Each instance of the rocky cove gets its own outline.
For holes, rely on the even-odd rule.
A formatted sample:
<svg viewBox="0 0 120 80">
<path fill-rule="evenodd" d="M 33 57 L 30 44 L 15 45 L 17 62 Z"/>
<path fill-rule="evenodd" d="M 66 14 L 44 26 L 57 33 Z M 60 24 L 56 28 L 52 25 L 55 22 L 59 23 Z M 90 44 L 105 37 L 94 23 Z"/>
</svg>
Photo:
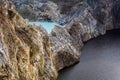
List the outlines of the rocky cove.
<svg viewBox="0 0 120 80">
<path fill-rule="evenodd" d="M 120 45 L 119 40 L 120 42 L 120 30 L 112 30 L 110 31 L 106 31 L 108 32 L 104 35 L 98 37 L 94 39 L 89 40 L 85 45 L 83 48 L 81 53 L 82 53 L 80 60 L 80 62 L 75 65 L 71 66 L 72 67 L 66 68 L 64 69 L 59 72 L 59 76 L 58 80 L 120 80 L 120 76 L 119 78 L 120 72 L 120 48 L 119 50 Z"/>
<path fill-rule="evenodd" d="M 43 0 L 1 0 L 0 3 L 0 58 L 0 80 L 57 80 L 58 75 L 58 71 L 66 67 L 68 67 L 75 64 L 79 62 L 81 57 L 81 52 L 85 42 L 89 40 L 105 34 L 107 30 L 119 29 L 119 16 L 120 7 L 119 5 L 120 1 L 116 0 L 69 0 L 58 1 L 50 0 L 51 1 Z M 45 29 L 41 26 L 31 25 L 29 24 L 29 20 L 32 21 L 54 21 L 62 25 L 65 25 L 65 27 L 55 26 L 49 36 Z M 74 5 L 70 6 L 70 5 L 74 3 Z M 29 19 L 24 19 L 24 18 L 28 18 Z"/>
</svg>

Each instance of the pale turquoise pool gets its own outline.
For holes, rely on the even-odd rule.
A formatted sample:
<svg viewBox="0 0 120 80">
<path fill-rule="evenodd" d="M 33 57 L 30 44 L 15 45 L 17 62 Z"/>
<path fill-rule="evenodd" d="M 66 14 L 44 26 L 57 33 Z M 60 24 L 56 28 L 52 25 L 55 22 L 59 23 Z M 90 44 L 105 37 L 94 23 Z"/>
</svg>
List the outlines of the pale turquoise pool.
<svg viewBox="0 0 120 80">
<path fill-rule="evenodd" d="M 34 24 L 38 26 L 41 25 L 45 28 L 48 33 L 49 34 L 50 34 L 52 30 L 55 26 L 55 25 L 59 26 L 63 27 L 62 26 L 54 22 L 28 22 L 33 25 Z"/>
</svg>

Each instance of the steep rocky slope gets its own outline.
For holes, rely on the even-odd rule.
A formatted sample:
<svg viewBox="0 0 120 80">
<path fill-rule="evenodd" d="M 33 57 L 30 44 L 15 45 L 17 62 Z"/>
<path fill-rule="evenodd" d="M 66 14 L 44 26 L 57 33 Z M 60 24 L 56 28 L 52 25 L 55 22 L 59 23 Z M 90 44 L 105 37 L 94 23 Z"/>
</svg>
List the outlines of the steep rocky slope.
<svg viewBox="0 0 120 80">
<path fill-rule="evenodd" d="M 59 23 L 64 24 L 65 24 L 65 28 L 61 28 L 57 27 L 57 28 L 55 27 L 52 32 L 51 35 L 52 42 L 54 46 L 54 55 L 56 58 L 56 65 L 58 70 L 63 69 L 61 68 L 67 67 L 74 64 L 80 60 L 81 50 L 83 46 L 83 43 L 87 41 L 100 35 L 104 35 L 105 34 L 107 30 L 117 29 L 120 28 L 119 24 L 120 22 L 119 17 L 120 11 L 119 7 L 120 9 L 119 3 L 120 5 L 120 1 L 116 0 L 84 0 L 84 1 L 77 3 L 73 6 L 72 5 L 72 10 L 63 16 L 59 22 Z M 59 66 L 60 65 L 62 66 Z"/>
<path fill-rule="evenodd" d="M 81 53 L 80 47 L 84 46 L 82 44 L 81 37 L 79 41 L 80 43 L 81 41 L 81 45 L 79 46 L 77 41 L 68 33 L 66 29 L 59 27 L 55 27 L 52 32 L 50 38 L 52 41 L 53 46 L 54 44 L 53 48 L 54 54 L 56 65 L 56 69 L 59 70 L 63 69 L 64 67 L 68 67 L 79 61 Z"/>
<path fill-rule="evenodd" d="M 27 20 L 25 20 L 18 14 L 14 8 L 16 7 L 11 4 L 12 3 L 7 3 L 0 1 L 0 80 L 56 80 L 57 76 L 57 74 L 56 70 L 54 66 L 54 61 L 51 42 L 46 32 L 43 28 L 39 26 L 39 27 L 29 25 Z"/>
<path fill-rule="evenodd" d="M 52 41 L 55 60 L 57 62 L 55 62 L 57 70 L 59 70 L 65 67 L 67 67 L 74 64 L 74 63 L 78 62 L 81 54 L 81 50 L 83 46 L 83 42 L 87 41 L 92 38 L 105 34 L 107 29 L 108 30 L 113 29 L 116 22 L 119 23 L 117 16 L 116 10 L 115 9 L 117 8 L 117 12 L 119 13 L 119 4 L 118 6 L 117 1 L 109 0 L 62 0 L 64 1 L 58 0 L 59 1 L 53 0 L 49 1 L 47 0 L 33 0 L 35 1 L 29 0 L 9 0 L 14 2 L 17 8 L 17 9 L 22 16 L 31 20 L 38 20 L 42 20 L 44 17 L 48 22 L 48 20 L 57 21 L 59 20 L 59 23 L 64 25 L 64 24 L 66 25 L 65 28 L 55 27 L 52 32 L 50 38 Z M 61 14 L 63 15 L 61 19 L 60 20 Z M 56 2 L 54 3 L 50 1 L 52 1 Z M 43 17 L 40 16 L 42 15 Z M 114 21 L 114 25 L 113 23 Z"/>
<path fill-rule="evenodd" d="M 58 21 L 61 16 L 60 13 L 58 6 L 53 2 L 46 0 L 10 0 L 8 1 L 12 1 L 16 6 L 18 12 L 25 18 L 29 19 L 31 21 Z"/>
</svg>

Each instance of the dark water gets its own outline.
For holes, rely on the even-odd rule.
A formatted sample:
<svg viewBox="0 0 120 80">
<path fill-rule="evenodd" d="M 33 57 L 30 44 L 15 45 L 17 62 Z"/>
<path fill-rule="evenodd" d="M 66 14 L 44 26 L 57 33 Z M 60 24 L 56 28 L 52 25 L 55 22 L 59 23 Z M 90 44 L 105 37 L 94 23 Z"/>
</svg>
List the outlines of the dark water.
<svg viewBox="0 0 120 80">
<path fill-rule="evenodd" d="M 65 69 L 60 72 L 59 79 L 57 80 L 120 80 L 120 30 L 113 30 L 115 31 L 111 31 L 107 32 L 107 34 L 96 38 L 91 40 L 87 42 L 82 52 L 82 57 L 81 55 L 80 63 L 79 63 L 76 65 L 69 68 Z"/>
</svg>

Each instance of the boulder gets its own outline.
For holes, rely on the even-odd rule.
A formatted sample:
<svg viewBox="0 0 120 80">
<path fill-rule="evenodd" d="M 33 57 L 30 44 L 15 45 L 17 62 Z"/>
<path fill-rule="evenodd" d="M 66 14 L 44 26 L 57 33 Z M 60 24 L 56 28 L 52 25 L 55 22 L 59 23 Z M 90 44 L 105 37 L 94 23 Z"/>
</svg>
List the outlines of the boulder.
<svg viewBox="0 0 120 80">
<path fill-rule="evenodd" d="M 58 71 L 66 67 L 68 67 L 76 63 L 77 62 L 79 62 L 81 53 L 81 50 L 77 50 L 79 49 L 77 41 L 75 41 L 75 40 L 67 31 L 67 30 L 61 27 L 56 26 L 53 30 L 51 34 L 50 39 L 52 40 L 53 48 L 54 55 L 56 64 L 56 68 Z M 81 43 L 80 45 L 82 46 L 83 44 Z M 81 38 L 80 39 L 81 41 Z"/>
</svg>

